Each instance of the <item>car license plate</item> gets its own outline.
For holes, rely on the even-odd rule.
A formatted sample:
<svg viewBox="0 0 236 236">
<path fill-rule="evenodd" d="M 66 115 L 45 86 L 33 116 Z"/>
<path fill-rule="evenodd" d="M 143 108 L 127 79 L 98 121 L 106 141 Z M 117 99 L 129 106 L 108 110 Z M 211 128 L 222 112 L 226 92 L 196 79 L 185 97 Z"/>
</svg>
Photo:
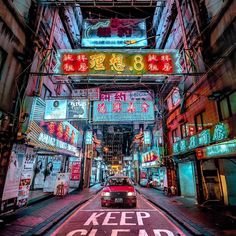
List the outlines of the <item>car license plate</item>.
<svg viewBox="0 0 236 236">
<path fill-rule="evenodd" d="M 123 201 L 123 199 L 121 198 L 115 198 L 115 202 L 118 203 L 122 203 Z"/>
</svg>

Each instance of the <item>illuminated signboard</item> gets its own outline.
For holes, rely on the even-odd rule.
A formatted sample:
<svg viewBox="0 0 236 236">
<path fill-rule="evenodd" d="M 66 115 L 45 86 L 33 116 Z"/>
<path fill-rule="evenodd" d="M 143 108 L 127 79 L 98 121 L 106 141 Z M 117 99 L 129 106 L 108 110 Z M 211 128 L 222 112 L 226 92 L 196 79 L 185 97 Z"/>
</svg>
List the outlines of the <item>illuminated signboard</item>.
<svg viewBox="0 0 236 236">
<path fill-rule="evenodd" d="M 93 121 L 96 122 L 123 122 L 144 121 L 154 121 L 154 106 L 152 101 L 147 101 L 121 102 L 117 102 L 99 101 L 95 101 L 93 107 Z"/>
<path fill-rule="evenodd" d="M 77 97 L 82 97 L 87 98 L 91 101 L 98 100 L 100 100 L 100 89 L 98 86 L 97 88 L 81 89 L 73 89 L 72 94 L 72 96 Z"/>
<path fill-rule="evenodd" d="M 69 144 L 52 137 L 46 134 L 42 133 L 40 133 L 38 139 L 38 141 L 42 142 L 51 146 L 56 147 L 60 149 L 64 149 L 72 152 L 76 152 L 77 150 L 77 148 Z"/>
<path fill-rule="evenodd" d="M 196 135 L 191 136 L 186 139 L 183 139 L 177 142 L 173 143 L 173 152 L 174 154 L 183 153 L 201 146 L 208 145 L 212 142 L 219 141 L 223 140 L 227 138 L 229 134 L 228 128 L 224 123 L 220 123 L 214 126 L 213 136 L 211 139 L 211 133 L 210 129 L 203 130 L 203 131 Z"/>
<path fill-rule="evenodd" d="M 232 141 L 224 142 L 219 144 L 206 147 L 206 157 L 210 157 L 217 156 L 226 155 L 235 154 L 236 152 L 236 140 L 230 140 Z"/>
<path fill-rule="evenodd" d="M 59 123 L 51 122 L 47 122 L 31 121 L 29 125 L 29 127 L 27 131 L 27 137 L 29 141 L 29 143 L 27 144 L 34 146 L 42 148 L 42 149 L 65 153 L 72 155 L 77 155 L 78 150 L 76 147 L 77 145 L 79 132 L 73 126 L 68 123 L 70 122 L 57 122 Z M 70 130 L 70 132 L 68 128 L 72 129 Z"/>
<path fill-rule="evenodd" d="M 72 119 L 87 119 L 88 115 L 87 106 L 87 100 L 75 99 L 71 100 L 68 100 L 67 109 L 67 118 L 71 120 Z"/>
<path fill-rule="evenodd" d="M 57 99 L 55 100 L 51 99 L 49 100 L 45 100 L 46 104 L 46 106 L 44 114 L 44 119 L 47 120 L 55 120 L 53 121 L 60 120 L 86 120 L 88 117 L 88 101 L 84 99 Z"/>
<path fill-rule="evenodd" d="M 93 142 L 93 132 L 89 130 L 87 131 L 86 132 L 85 139 L 85 143 L 88 144 L 92 144 Z"/>
<path fill-rule="evenodd" d="M 44 119 L 47 120 L 54 120 L 62 119 L 60 120 L 66 119 L 66 118 L 67 100 L 46 100 L 46 105 Z"/>
<path fill-rule="evenodd" d="M 146 24 L 144 19 L 88 19 L 83 21 L 82 42 L 82 47 L 138 47 L 142 47 L 147 46 Z"/>
<path fill-rule="evenodd" d="M 121 91 L 113 92 L 115 91 L 109 92 L 105 92 L 101 93 L 101 101 L 131 101 L 146 100 L 153 101 L 154 96 L 153 91 L 137 90 L 135 91 Z"/>
<path fill-rule="evenodd" d="M 44 131 L 44 132 L 52 137 L 71 144 L 72 145 L 77 146 L 80 134 L 78 130 L 68 122 L 67 121 L 55 122 L 54 121 L 48 122 L 40 121 L 42 122 L 35 121 Z"/>
<path fill-rule="evenodd" d="M 178 51 L 173 49 L 165 50 L 140 50 L 136 51 L 132 50 L 115 50 L 115 49 L 111 51 L 107 50 L 59 50 L 57 56 L 57 64 L 55 72 L 56 73 L 68 75 L 95 76 L 112 76 L 116 75 L 123 76 L 123 75 L 130 76 L 144 75 L 153 76 L 160 76 L 174 74 L 178 74 L 182 72 L 181 66 L 179 63 L 179 55 Z"/>
<path fill-rule="evenodd" d="M 149 145 L 151 144 L 151 132 L 147 130 L 145 131 L 144 132 L 144 144 Z"/>
</svg>

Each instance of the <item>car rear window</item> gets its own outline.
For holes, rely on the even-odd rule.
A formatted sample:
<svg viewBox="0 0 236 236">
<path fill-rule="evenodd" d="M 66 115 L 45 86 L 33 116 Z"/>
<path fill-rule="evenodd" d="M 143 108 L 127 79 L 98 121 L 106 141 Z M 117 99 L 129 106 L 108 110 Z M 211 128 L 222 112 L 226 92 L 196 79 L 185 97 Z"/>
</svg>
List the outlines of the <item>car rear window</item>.
<svg viewBox="0 0 236 236">
<path fill-rule="evenodd" d="M 112 178 L 108 179 L 107 185 L 110 186 L 131 186 L 132 184 L 130 180 L 131 179 L 126 178 L 118 177 L 120 178 L 115 177 L 117 178 Z"/>
</svg>

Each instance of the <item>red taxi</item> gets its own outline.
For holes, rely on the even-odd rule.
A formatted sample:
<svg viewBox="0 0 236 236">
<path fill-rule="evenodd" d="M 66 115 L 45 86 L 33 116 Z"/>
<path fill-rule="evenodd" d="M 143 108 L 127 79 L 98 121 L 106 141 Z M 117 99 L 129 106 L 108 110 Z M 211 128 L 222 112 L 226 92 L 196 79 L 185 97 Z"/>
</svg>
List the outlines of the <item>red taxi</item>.
<svg viewBox="0 0 236 236">
<path fill-rule="evenodd" d="M 103 207 L 117 204 L 130 206 L 132 207 L 136 207 L 136 201 L 137 203 L 136 196 L 136 192 L 131 180 L 127 177 L 126 176 L 122 176 L 116 177 L 118 176 L 111 176 L 113 177 L 109 177 L 103 190 L 102 189 L 101 198 L 101 206 Z"/>
</svg>

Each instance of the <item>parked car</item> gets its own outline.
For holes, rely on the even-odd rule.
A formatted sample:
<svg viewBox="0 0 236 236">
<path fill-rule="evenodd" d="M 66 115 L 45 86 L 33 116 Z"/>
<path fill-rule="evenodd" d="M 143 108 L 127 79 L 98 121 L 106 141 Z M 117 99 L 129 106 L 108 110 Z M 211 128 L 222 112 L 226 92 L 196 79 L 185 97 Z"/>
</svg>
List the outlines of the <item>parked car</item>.
<svg viewBox="0 0 236 236">
<path fill-rule="evenodd" d="M 120 204 L 121 205 L 136 207 L 137 200 L 136 197 L 136 192 L 131 180 L 126 176 L 113 176 L 108 178 L 106 183 L 102 191 L 101 196 L 101 205 L 102 207 Z"/>
<path fill-rule="evenodd" d="M 140 179 L 140 186 L 145 187 L 149 186 L 148 185 L 148 181 L 149 183 L 148 179 Z"/>
</svg>

